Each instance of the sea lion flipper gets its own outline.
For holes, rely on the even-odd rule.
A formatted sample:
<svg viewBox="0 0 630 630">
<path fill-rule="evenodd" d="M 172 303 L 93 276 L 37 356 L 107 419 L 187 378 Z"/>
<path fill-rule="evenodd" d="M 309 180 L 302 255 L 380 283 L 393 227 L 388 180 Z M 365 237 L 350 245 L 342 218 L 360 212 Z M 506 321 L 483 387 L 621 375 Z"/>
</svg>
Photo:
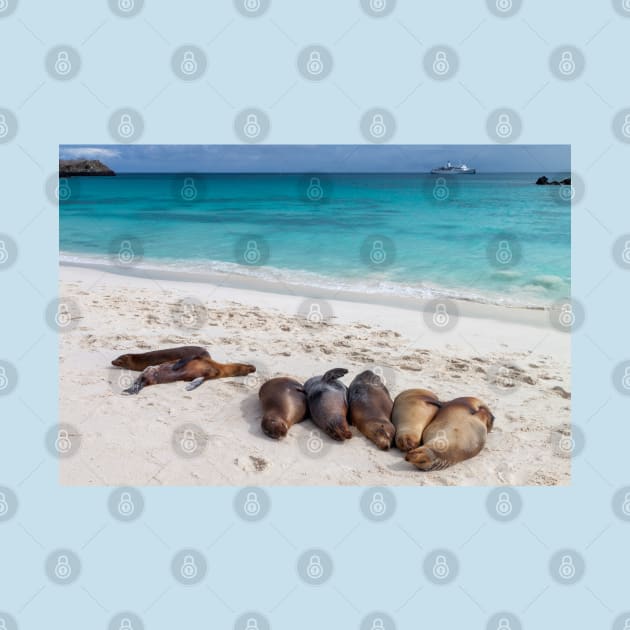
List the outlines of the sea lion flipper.
<svg viewBox="0 0 630 630">
<path fill-rule="evenodd" d="M 322 377 L 322 382 L 328 382 L 339 379 L 349 372 L 344 368 L 333 368 L 325 373 Z"/>
<path fill-rule="evenodd" d="M 205 377 L 197 377 L 186 385 L 185 389 L 187 390 L 185 391 L 191 391 L 197 388 L 198 387 L 206 380 Z"/>
<path fill-rule="evenodd" d="M 135 380 L 133 384 L 121 393 L 132 395 L 137 395 L 142 388 L 143 388 L 144 384 L 141 377 L 140 377 Z"/>
</svg>

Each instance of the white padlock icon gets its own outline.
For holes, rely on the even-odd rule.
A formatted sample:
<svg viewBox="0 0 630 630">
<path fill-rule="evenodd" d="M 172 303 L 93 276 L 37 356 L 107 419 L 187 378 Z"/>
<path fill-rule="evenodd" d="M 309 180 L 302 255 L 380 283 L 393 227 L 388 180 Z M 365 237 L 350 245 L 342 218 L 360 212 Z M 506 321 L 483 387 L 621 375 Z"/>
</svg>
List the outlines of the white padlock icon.
<svg viewBox="0 0 630 630">
<path fill-rule="evenodd" d="M 5 493 L 4 492 L 0 492 L 0 516 L 3 516 L 7 514 L 9 510 L 9 507 L 7 502 Z"/>
<path fill-rule="evenodd" d="M 134 135 L 135 131 L 135 127 L 131 119 L 130 114 L 122 114 L 119 123 L 118 128 L 118 132 L 119 136 L 126 139 L 130 138 Z"/>
<path fill-rule="evenodd" d="M 4 240 L 0 240 L 0 264 L 4 264 L 8 259 L 9 255 L 7 250 L 6 248 L 6 244 Z"/>
<path fill-rule="evenodd" d="M 243 130 L 245 134 L 248 138 L 256 138 L 261 132 L 261 127 L 256 114 L 247 114 L 246 121 Z"/>
<path fill-rule="evenodd" d="M 622 385 L 624 389 L 629 390 L 630 390 L 630 366 L 624 368 L 624 375 L 622 379 Z"/>
<path fill-rule="evenodd" d="M 624 247 L 622 254 L 622 259 L 626 264 L 630 264 L 630 240 L 629 240 L 625 242 Z"/>
<path fill-rule="evenodd" d="M 625 515 L 630 517 L 630 492 L 625 494 L 624 500 L 622 506 L 622 511 Z"/>
<path fill-rule="evenodd" d="M 432 67 L 435 74 L 442 76 L 448 73 L 450 69 L 450 65 L 447 58 L 446 52 L 442 51 L 437 51 L 434 58 Z"/>
<path fill-rule="evenodd" d="M 511 10 L 513 5 L 512 0 L 496 0 L 496 6 L 498 10 L 502 12 L 506 12 Z"/>
<path fill-rule="evenodd" d="M 559 64 L 559 70 L 563 75 L 567 76 L 572 74 L 575 72 L 576 66 L 572 51 L 565 51 L 561 53 L 561 58 Z"/>
<path fill-rule="evenodd" d="M 123 12 L 129 12 L 133 10 L 134 9 L 135 1 L 133 0 L 118 0 L 118 8 Z"/>
<path fill-rule="evenodd" d="M 501 492 L 498 497 L 496 507 L 496 511 L 499 515 L 504 516 L 509 516 L 513 510 L 513 506 L 509 494 L 506 492 Z"/>
<path fill-rule="evenodd" d="M 379 618 L 375 618 L 377 619 L 374 619 L 371 627 L 371 630 L 385 630 L 385 627 L 383 619 Z"/>
<path fill-rule="evenodd" d="M 318 430 L 314 430 L 310 432 L 309 437 L 306 444 L 308 451 L 314 454 L 318 453 L 323 449 L 324 443 Z"/>
<path fill-rule="evenodd" d="M 257 516 L 261 510 L 261 506 L 257 494 L 254 492 L 249 492 L 247 495 L 246 500 L 244 504 L 244 509 L 245 513 L 249 516 Z"/>
<path fill-rule="evenodd" d="M 182 577 L 188 580 L 194 579 L 198 574 L 198 568 L 192 555 L 186 555 L 183 560 L 180 571 Z"/>
<path fill-rule="evenodd" d="M 6 122 L 6 117 L 4 114 L 0 114 L 0 138 L 3 138 L 7 136 L 9 132 L 9 130 L 8 126 Z"/>
<path fill-rule="evenodd" d="M 310 323 L 319 324 L 323 322 L 324 318 L 319 303 L 312 303 L 310 306 L 308 316 L 307 314 L 307 319 Z"/>
<path fill-rule="evenodd" d="M 498 116 L 498 121 L 495 130 L 497 135 L 501 138 L 507 138 L 511 136 L 513 131 L 513 128 L 511 123 L 509 114 L 503 113 Z"/>
<path fill-rule="evenodd" d="M 497 629 L 498 630 L 512 630 L 511 625 L 508 619 L 506 618 L 500 618 L 498 622 Z"/>
<path fill-rule="evenodd" d="M 123 618 L 120 623 L 119 628 L 118 630 L 134 630 L 132 624 L 131 620 L 128 618 Z"/>
<path fill-rule="evenodd" d="M 369 130 L 372 137 L 376 138 L 380 138 L 384 137 L 387 131 L 387 128 L 385 124 L 384 119 L 382 114 L 374 114 L 370 126 Z"/>
<path fill-rule="evenodd" d="M 451 320 L 446 308 L 446 305 L 442 303 L 438 303 L 435 307 L 435 310 L 432 318 L 434 325 L 439 328 L 443 328 L 447 326 Z"/>
<path fill-rule="evenodd" d="M 444 201 L 449 198 L 450 192 L 448 186 L 447 186 L 445 178 L 441 177 L 438 177 L 435 182 L 433 190 L 433 195 L 436 200 L 440 201 Z"/>
<path fill-rule="evenodd" d="M 449 445 L 448 439 L 444 430 L 439 430 L 436 434 L 436 436 L 432 442 L 432 445 L 435 450 L 441 453 L 447 450 Z"/>
<path fill-rule="evenodd" d="M 262 256 L 256 240 L 249 240 L 246 245 L 246 249 L 243 255 L 245 262 L 252 265 L 256 264 L 260 262 Z"/>
<path fill-rule="evenodd" d="M 1 391 L 7 388 L 9 384 L 9 380 L 6 373 L 6 370 L 4 366 L 0 366 L 0 391 Z"/>
<path fill-rule="evenodd" d="M 180 319 L 183 326 L 188 327 L 194 327 L 197 323 L 197 313 L 195 309 L 195 305 L 189 302 L 184 302 L 182 305 L 182 313 Z"/>
<path fill-rule="evenodd" d="M 196 199 L 198 193 L 194 181 L 194 179 L 189 177 L 184 179 L 184 182 L 182 187 L 180 193 L 183 199 L 187 201 L 191 201 Z"/>
<path fill-rule="evenodd" d="M 57 437 L 54 444 L 56 451 L 61 454 L 65 454 L 69 452 L 72 447 L 72 443 L 68 431 L 64 429 L 59 429 L 57 435 Z"/>
<path fill-rule="evenodd" d="M 54 66 L 55 72 L 61 76 L 65 76 L 70 73 L 72 69 L 72 65 L 67 51 L 59 51 Z"/>
<path fill-rule="evenodd" d="M 245 0 L 244 4 L 244 8 L 248 11 L 250 12 L 254 12 L 259 10 L 261 6 L 261 4 L 260 0 Z"/>
<path fill-rule="evenodd" d="M 513 254 L 508 241 L 504 240 L 499 241 L 495 257 L 498 263 L 505 265 L 511 263 L 513 259 Z"/>
<path fill-rule="evenodd" d="M 259 630 L 259 626 L 257 620 L 253 618 L 249 618 L 246 623 L 246 625 L 245 630 Z"/>
<path fill-rule="evenodd" d="M 387 257 L 386 250 L 385 252 L 383 241 L 379 240 L 375 240 L 372 245 L 372 248 L 370 254 L 370 259 L 372 263 L 377 264 L 381 264 L 385 262 Z"/>
<path fill-rule="evenodd" d="M 135 254 L 130 240 L 122 240 L 120 244 L 118 255 L 118 259 L 121 264 L 131 264 L 135 258 Z"/>
<path fill-rule="evenodd" d="M 560 565 L 558 570 L 560 577 L 566 580 L 571 580 L 574 576 L 575 578 L 576 570 L 572 557 L 569 555 L 562 556 Z"/>
<path fill-rule="evenodd" d="M 571 435 L 562 434 L 558 442 L 558 446 L 561 452 L 567 454 L 571 454 L 575 447 L 575 443 Z"/>
<path fill-rule="evenodd" d="M 71 188 L 67 178 L 60 178 L 58 184 L 56 192 L 57 193 L 57 197 L 59 201 L 67 201 L 71 196 Z"/>
<path fill-rule="evenodd" d="M 54 569 L 54 573 L 57 578 L 62 580 L 66 580 L 71 576 L 72 572 L 68 556 L 64 554 L 58 556 Z"/>
<path fill-rule="evenodd" d="M 184 52 L 182 61 L 180 67 L 183 74 L 190 76 L 196 73 L 198 69 L 198 63 L 196 59 L 193 51 L 189 50 Z"/>
<path fill-rule="evenodd" d="M 380 492 L 375 492 L 372 497 L 369 507 L 369 512 L 375 516 L 382 516 L 386 511 L 386 505 L 383 494 Z"/>
<path fill-rule="evenodd" d="M 318 75 L 322 73 L 324 69 L 324 65 L 319 51 L 310 51 L 309 58 L 307 64 L 307 71 L 312 75 Z"/>
<path fill-rule="evenodd" d="M 318 580 L 323 576 L 324 572 L 323 567 L 321 563 L 321 558 L 317 555 L 312 555 L 309 560 L 306 571 L 308 576 L 309 577 L 314 580 Z"/>
<path fill-rule="evenodd" d="M 189 429 L 186 429 L 182 438 L 180 441 L 180 445 L 182 449 L 185 453 L 190 454 L 196 450 L 198 445 L 197 440 L 193 431 Z"/>
<path fill-rule="evenodd" d="M 385 10 L 387 4 L 386 0 L 370 0 L 369 5 L 370 9 L 374 12 L 379 13 Z"/>
<path fill-rule="evenodd" d="M 72 317 L 68 307 L 65 303 L 59 301 L 54 319 L 56 325 L 60 328 L 64 328 L 70 325 L 72 320 Z"/>
<path fill-rule="evenodd" d="M 447 578 L 450 573 L 450 569 L 448 565 L 446 557 L 443 555 L 438 555 L 435 560 L 432 572 L 435 578 L 442 580 Z"/>
<path fill-rule="evenodd" d="M 568 328 L 575 324 L 576 318 L 571 304 L 562 304 L 559 316 L 559 322 L 563 327 Z"/>
<path fill-rule="evenodd" d="M 310 181 L 307 191 L 307 196 L 310 200 L 315 201 L 320 201 L 323 197 L 324 193 L 320 178 L 316 177 L 312 177 Z"/>
<path fill-rule="evenodd" d="M 622 133 L 625 137 L 630 138 L 630 114 L 626 114 L 624 118 L 624 122 L 622 126 Z"/>
<path fill-rule="evenodd" d="M 118 508 L 118 512 L 123 516 L 132 516 L 135 510 L 135 506 L 132 500 L 130 492 L 123 492 L 120 497 Z"/>
<path fill-rule="evenodd" d="M 630 0 L 623 0 L 622 5 L 623 9 L 628 12 L 630 12 Z"/>
</svg>

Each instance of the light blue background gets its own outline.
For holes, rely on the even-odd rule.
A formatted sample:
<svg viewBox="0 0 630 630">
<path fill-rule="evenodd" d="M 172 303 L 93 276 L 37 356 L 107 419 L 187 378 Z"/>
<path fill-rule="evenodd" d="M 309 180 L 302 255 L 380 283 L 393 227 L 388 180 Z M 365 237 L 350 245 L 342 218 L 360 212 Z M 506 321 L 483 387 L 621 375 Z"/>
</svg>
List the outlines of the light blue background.
<svg viewBox="0 0 630 630">
<path fill-rule="evenodd" d="M 610 127 L 616 111 L 629 106 L 627 61 L 630 57 L 630 19 L 618 15 L 610 1 L 526 0 L 516 16 L 498 19 L 481 0 L 399 1 L 393 14 L 380 20 L 364 15 L 357 0 L 275 0 L 264 17 L 243 18 L 229 1 L 148 1 L 137 18 L 118 18 L 104 1 L 67 0 L 52 2 L 21 1 L 13 15 L 0 19 L 0 105 L 15 112 L 20 126 L 13 142 L 0 145 L 2 230 L 19 243 L 18 263 L 2 274 L 2 357 L 18 366 L 20 384 L 10 396 L 0 398 L 0 484 L 12 487 L 20 499 L 17 516 L 0 525 L 0 609 L 14 614 L 21 629 L 99 629 L 119 610 L 134 610 L 150 629 L 229 628 L 245 610 L 261 610 L 275 629 L 358 628 L 364 615 L 379 608 L 393 616 L 399 628 L 483 628 L 497 610 L 514 611 L 527 629 L 610 628 L 616 615 L 630 608 L 630 524 L 617 519 L 612 510 L 612 493 L 630 483 L 628 401 L 616 392 L 610 379 L 615 363 L 627 359 L 627 274 L 612 261 L 611 245 L 628 228 L 628 147 L 617 140 Z M 573 339 L 573 421 L 585 432 L 586 446 L 573 463 L 573 488 L 520 489 L 524 510 L 514 522 L 496 523 L 486 510 L 487 489 L 396 489 L 397 511 L 386 523 L 369 522 L 358 508 L 363 489 L 270 489 L 271 513 L 260 523 L 245 523 L 233 512 L 234 489 L 146 489 L 143 518 L 130 524 L 116 522 L 106 510 L 110 489 L 63 489 L 57 485 L 57 464 L 44 448 L 44 431 L 57 421 L 57 339 L 44 322 L 44 310 L 57 291 L 57 211 L 44 192 L 45 181 L 56 171 L 59 143 L 110 143 L 109 114 L 126 105 L 142 111 L 145 127 L 141 143 L 236 143 L 232 121 L 241 109 L 251 106 L 267 111 L 272 123 L 268 143 L 362 143 L 359 121 L 363 111 L 380 105 L 397 117 L 396 143 L 485 143 L 488 113 L 502 105 L 518 111 L 524 126 L 519 143 L 571 143 L 574 171 L 586 181 L 585 197 L 573 207 L 573 291 L 586 308 L 586 322 Z M 209 571 L 202 585 L 184 588 L 170 576 L 170 558 L 182 547 L 205 550 Z M 326 81 L 309 83 L 297 74 L 296 57 L 302 46 L 315 42 L 325 44 L 334 55 L 334 71 Z M 83 571 L 75 585 L 59 587 L 46 580 L 44 557 L 57 547 L 71 547 L 82 557 Z M 300 551 L 312 547 L 326 548 L 334 559 L 334 576 L 317 588 L 300 582 L 295 568 Z M 191 42 L 206 50 L 209 65 L 203 80 L 184 83 L 171 74 L 170 56 L 179 45 Z M 427 581 L 421 566 L 426 553 L 441 546 L 458 554 L 461 570 L 455 584 L 438 588 Z M 71 82 L 56 82 L 45 73 L 44 57 L 51 46 L 68 43 L 80 50 L 82 72 Z M 561 547 L 576 548 L 586 559 L 586 575 L 576 586 L 562 586 L 550 579 L 548 560 Z M 447 43 L 459 52 L 460 72 L 448 82 L 433 82 L 423 71 L 423 54 L 431 45 Z M 560 43 L 577 45 L 586 57 L 586 72 L 576 81 L 558 82 L 549 71 L 548 56 Z"/>
</svg>

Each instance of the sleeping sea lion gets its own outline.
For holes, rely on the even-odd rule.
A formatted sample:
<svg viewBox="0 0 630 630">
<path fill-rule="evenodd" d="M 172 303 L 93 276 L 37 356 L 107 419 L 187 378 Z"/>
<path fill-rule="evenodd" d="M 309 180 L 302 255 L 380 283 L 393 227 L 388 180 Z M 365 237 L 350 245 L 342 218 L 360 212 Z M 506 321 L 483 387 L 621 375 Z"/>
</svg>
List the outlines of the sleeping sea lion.
<svg viewBox="0 0 630 630">
<path fill-rule="evenodd" d="M 181 359 L 196 358 L 210 356 L 207 350 L 202 347 L 194 346 L 181 346 L 183 347 L 172 348 L 141 353 L 133 354 L 123 354 L 112 361 L 112 365 L 130 370 L 141 371 L 150 366 L 155 366 L 163 363 Z"/>
<path fill-rule="evenodd" d="M 186 358 L 146 367 L 135 381 L 124 393 L 133 394 L 138 394 L 141 389 L 150 385 L 180 381 L 191 381 L 186 387 L 187 391 L 193 390 L 207 380 L 247 375 L 256 371 L 255 366 L 248 364 L 222 364 L 213 360 L 208 356 Z"/>
<path fill-rule="evenodd" d="M 259 391 L 259 397 L 263 410 L 263 415 L 261 423 L 261 428 L 266 435 L 272 438 L 278 439 L 286 436 L 288 431 L 291 426 L 303 420 L 307 415 L 307 400 L 303 385 L 293 378 L 285 377 L 277 377 L 264 382 Z"/>
<path fill-rule="evenodd" d="M 349 413 L 349 420 L 353 425 L 379 448 L 383 450 L 389 449 L 395 434 L 396 430 L 390 419 L 393 403 L 389 392 L 378 376 L 370 370 L 366 370 L 355 377 L 348 390 Z"/>
<path fill-rule="evenodd" d="M 332 438 L 339 441 L 350 439 L 352 435 L 346 419 L 348 407 L 347 402 L 347 387 L 337 380 L 349 371 L 340 367 L 327 371 L 323 376 L 316 376 L 308 379 L 304 385 L 310 416 L 314 423 L 323 430 Z"/>
<path fill-rule="evenodd" d="M 487 434 L 492 428 L 494 421 L 494 416 L 482 401 L 473 397 L 461 397 L 444 404 L 434 419 L 425 430 L 422 437 L 423 445 L 413 450 L 408 452 L 405 459 L 423 471 L 441 470 L 451 465 L 473 457 L 481 451 L 486 441 Z"/>
<path fill-rule="evenodd" d="M 395 398 L 392 414 L 392 421 L 396 431 L 396 445 L 402 451 L 408 451 L 420 446 L 423 432 L 436 415 L 441 404 L 435 394 L 429 390 L 419 389 L 410 389 L 402 392 Z"/>
</svg>

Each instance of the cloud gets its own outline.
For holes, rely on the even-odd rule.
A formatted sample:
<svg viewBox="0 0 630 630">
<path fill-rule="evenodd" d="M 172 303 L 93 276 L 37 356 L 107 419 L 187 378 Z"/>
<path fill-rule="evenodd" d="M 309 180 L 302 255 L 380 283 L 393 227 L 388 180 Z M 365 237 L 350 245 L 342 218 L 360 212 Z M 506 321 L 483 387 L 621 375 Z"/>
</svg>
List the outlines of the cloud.
<svg viewBox="0 0 630 630">
<path fill-rule="evenodd" d="M 60 147 L 60 158 L 65 159 L 79 158 L 90 159 L 100 159 L 115 158 L 120 156 L 120 152 L 115 149 L 91 147 Z"/>
</svg>

